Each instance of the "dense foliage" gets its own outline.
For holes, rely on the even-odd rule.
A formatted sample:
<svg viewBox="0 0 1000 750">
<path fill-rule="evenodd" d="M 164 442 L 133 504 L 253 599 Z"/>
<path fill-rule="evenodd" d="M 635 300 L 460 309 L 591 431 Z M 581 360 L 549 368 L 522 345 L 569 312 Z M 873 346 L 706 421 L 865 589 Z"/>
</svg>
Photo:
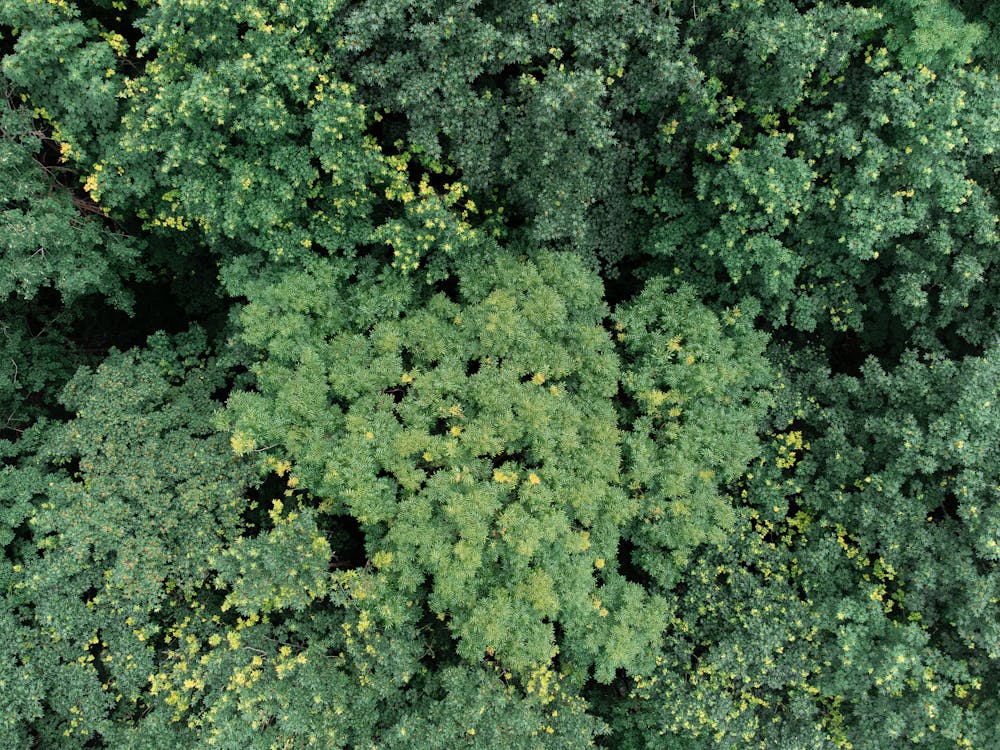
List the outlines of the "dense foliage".
<svg viewBox="0 0 1000 750">
<path fill-rule="evenodd" d="M 249 0 L 0 0 L 0 404 L 0 746 L 14 748 L 763 748 L 1000 748 L 1000 45 L 1000 4 L 970 0 L 887 0 L 883 3 L 792 0 Z"/>
</svg>

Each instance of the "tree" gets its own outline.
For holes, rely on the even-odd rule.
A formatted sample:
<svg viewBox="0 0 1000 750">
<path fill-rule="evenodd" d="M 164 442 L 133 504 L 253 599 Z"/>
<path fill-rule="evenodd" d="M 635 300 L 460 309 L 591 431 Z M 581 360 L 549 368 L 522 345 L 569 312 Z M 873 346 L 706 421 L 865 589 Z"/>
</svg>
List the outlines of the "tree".
<svg viewBox="0 0 1000 750">
<path fill-rule="evenodd" d="M 87 350 L 97 343 L 89 332 L 88 317 L 97 317 L 111 310 L 131 311 L 135 296 L 125 280 L 131 275 L 142 276 L 138 261 L 141 243 L 108 225 L 99 206 L 80 198 L 72 189 L 74 171 L 68 163 L 73 148 L 44 119 L 44 112 L 36 111 L 35 116 L 9 92 L 0 106 L 0 192 L 5 196 L 0 221 L 0 304 L 0 399 L 5 403 L 2 428 L 5 436 L 13 436 L 47 411 L 40 401 L 66 383 L 76 366 L 92 361 Z"/>
<path fill-rule="evenodd" d="M 1000 479 L 997 151 L 997 5 L 973 0 L 888 0 L 880 6 L 785 0 L 514 2 L 323 0 L 0 1 L 4 102 L 0 103 L 0 400 L 0 626 L 0 687 L 9 707 L 0 727 L 4 747 L 567 747 L 676 748 L 991 747 L 1000 718 L 996 492 Z"/>
<path fill-rule="evenodd" d="M 779 413 L 788 417 L 751 471 L 743 477 L 737 527 L 721 551 L 711 550 L 689 566 L 658 670 L 635 681 L 632 703 L 610 704 L 606 715 L 623 747 L 658 747 L 661 735 L 693 738 L 691 747 L 868 747 L 891 738 L 928 747 L 988 747 L 996 727 L 997 635 L 995 618 L 981 615 L 999 604 L 993 494 L 998 474 L 996 430 L 997 358 L 995 346 L 983 357 L 956 362 L 912 351 L 890 372 L 869 359 L 860 377 L 830 376 L 810 356 L 790 355 L 794 381 L 785 389 Z"/>
<path fill-rule="evenodd" d="M 96 733 L 108 734 L 116 722 L 130 723 L 141 711 L 166 625 L 179 611 L 198 612 L 197 595 L 211 582 L 207 554 L 231 541 L 242 527 L 243 491 L 249 477 L 224 438 L 211 430 L 212 393 L 225 383 L 227 359 L 208 354 L 204 335 L 196 329 L 174 339 L 154 335 L 145 349 L 113 354 L 94 370 L 82 367 L 63 389 L 61 403 L 75 416 L 66 421 L 39 420 L 15 443 L 1 443 L 7 463 L 0 478 L 4 500 L 4 618 L 11 627 L 4 642 L 3 683 L 14 690 L 14 712 L 3 728 L 7 746 L 23 746 L 31 734 L 43 744 L 82 748 Z"/>
</svg>

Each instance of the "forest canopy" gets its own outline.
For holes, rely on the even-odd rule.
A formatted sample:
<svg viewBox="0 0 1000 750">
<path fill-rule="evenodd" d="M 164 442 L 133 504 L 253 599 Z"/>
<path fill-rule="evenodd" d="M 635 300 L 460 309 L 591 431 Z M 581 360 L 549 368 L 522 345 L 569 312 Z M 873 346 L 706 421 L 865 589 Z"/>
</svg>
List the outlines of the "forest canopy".
<svg viewBox="0 0 1000 750">
<path fill-rule="evenodd" d="M 1000 24 L 1000 4 L 975 0 L 507 0 L 0 0 L 0 634 L 0 746 L 7 748 L 234 748 L 760 750 L 1000 747 Z"/>
</svg>

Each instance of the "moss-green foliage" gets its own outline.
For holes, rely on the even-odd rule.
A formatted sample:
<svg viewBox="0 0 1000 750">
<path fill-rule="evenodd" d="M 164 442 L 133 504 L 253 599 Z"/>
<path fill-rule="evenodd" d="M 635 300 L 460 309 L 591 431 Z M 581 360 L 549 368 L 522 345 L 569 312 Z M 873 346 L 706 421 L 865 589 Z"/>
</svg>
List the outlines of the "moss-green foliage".
<svg viewBox="0 0 1000 750">
<path fill-rule="evenodd" d="M 914 67 L 923 64 L 936 68 L 956 64 L 961 65 L 977 53 L 988 31 L 988 26 L 980 22 L 971 22 L 959 7 L 968 3 L 957 4 L 946 0 L 890 0 L 883 4 L 891 22 L 891 29 L 886 35 L 887 42 L 903 64 Z"/>
<path fill-rule="evenodd" d="M 729 505 L 715 493 L 719 482 L 735 474 L 698 451 L 685 458 L 679 446 L 742 440 L 746 450 L 730 454 L 740 467 L 753 455 L 753 412 L 733 423 L 724 406 L 763 366 L 752 345 L 741 353 L 750 369 L 728 360 L 734 346 L 722 336 L 713 314 L 682 298 L 667 319 L 654 319 L 672 297 L 623 313 L 624 324 L 635 326 L 626 388 L 652 404 L 649 385 L 673 386 L 662 396 L 691 411 L 688 428 L 675 418 L 673 433 L 651 439 L 660 404 L 649 406 L 630 437 L 635 457 L 627 479 L 620 476 L 620 436 L 612 398 L 618 391 L 619 366 L 609 333 L 598 324 L 606 315 L 599 280 L 570 255 L 541 254 L 533 262 L 503 255 L 468 262 L 459 269 L 456 299 L 391 273 L 367 271 L 347 263 L 320 262 L 253 291 L 243 315 L 244 336 L 266 355 L 257 370 L 260 393 L 233 394 L 228 406 L 237 450 L 270 453 L 264 467 L 290 462 L 303 486 L 327 500 L 333 513 L 349 513 L 361 522 L 369 557 L 410 596 L 428 584 L 428 604 L 459 639 L 458 653 L 471 661 L 489 653 L 521 672 L 560 653 L 560 662 L 582 671 L 596 665 L 598 679 L 609 681 L 615 669 L 647 663 L 658 641 L 666 603 L 620 577 L 616 559 L 623 529 L 642 519 L 654 529 L 641 543 L 648 560 L 672 552 L 679 558 L 726 527 Z M 662 339 L 674 337 L 703 362 L 668 364 L 654 359 Z M 658 462 L 645 457 L 657 442 L 668 456 Z M 650 373 L 657 365 L 672 375 L 664 383 Z M 678 525 L 659 517 L 666 513 L 679 517 Z M 731 393 L 710 398 L 718 385 Z"/>
<path fill-rule="evenodd" d="M 1000 5 L 979 0 L 891 0 L 878 4 L 776 0 L 588 0 L 576 3 L 397 0 L 0 0 L 0 537 L 0 746 L 14 748 L 730 748 L 994 748 L 1000 719 L 1000 505 L 998 196 Z"/>
<path fill-rule="evenodd" d="M 672 587 L 692 551 L 705 543 L 722 543 L 734 520 L 732 501 L 719 487 L 739 477 L 759 450 L 756 441 L 747 438 L 756 432 L 769 404 L 772 376 L 761 355 L 765 338 L 753 332 L 738 307 L 726 312 L 724 322 L 697 301 L 690 287 L 670 295 L 666 278 L 649 281 L 634 301 L 616 311 L 618 337 L 625 362 L 621 388 L 628 401 L 622 416 L 626 454 L 626 481 L 643 503 L 639 516 L 625 535 L 637 548 L 634 558 L 664 588 Z"/>
</svg>

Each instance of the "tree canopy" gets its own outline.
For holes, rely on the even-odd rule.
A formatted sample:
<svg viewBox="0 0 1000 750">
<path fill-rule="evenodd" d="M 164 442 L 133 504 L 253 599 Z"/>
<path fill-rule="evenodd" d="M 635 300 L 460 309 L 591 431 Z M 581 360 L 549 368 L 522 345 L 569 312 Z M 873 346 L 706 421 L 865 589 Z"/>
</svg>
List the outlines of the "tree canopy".
<svg viewBox="0 0 1000 750">
<path fill-rule="evenodd" d="M 0 0 L 0 547 L 0 746 L 14 748 L 624 748 L 995 748 L 1000 724 L 1000 360 L 1000 5 L 972 0 L 587 0 L 575 3 L 537 0 Z"/>
</svg>

